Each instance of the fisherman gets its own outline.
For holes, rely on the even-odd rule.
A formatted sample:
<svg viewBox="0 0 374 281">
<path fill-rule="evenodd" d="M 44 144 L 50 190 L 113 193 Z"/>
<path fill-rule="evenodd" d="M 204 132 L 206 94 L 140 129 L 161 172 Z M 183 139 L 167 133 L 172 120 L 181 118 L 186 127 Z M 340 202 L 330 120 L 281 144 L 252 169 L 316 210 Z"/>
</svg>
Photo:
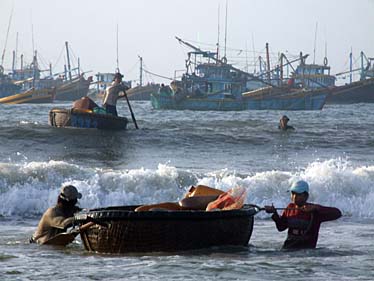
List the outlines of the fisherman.
<svg viewBox="0 0 374 281">
<path fill-rule="evenodd" d="M 278 129 L 285 131 L 290 130 L 294 130 L 296 129 L 292 126 L 290 126 L 289 127 L 288 122 L 290 119 L 285 115 L 283 115 L 279 122 Z"/>
<path fill-rule="evenodd" d="M 339 209 L 332 207 L 325 207 L 317 204 L 307 203 L 307 201 L 309 194 L 309 186 L 307 182 L 301 180 L 292 184 L 291 188 L 289 190 L 291 193 L 291 202 L 283 212 L 281 216 L 279 216 L 274 206 L 265 206 L 265 211 L 272 214 L 272 218 L 276 225 L 278 231 L 285 231 L 288 227 L 288 235 L 286 241 L 284 242 L 283 249 L 292 249 L 315 248 L 317 243 L 320 226 L 322 222 L 335 220 L 341 217 L 341 212 Z"/>
<path fill-rule="evenodd" d="M 106 89 L 105 92 L 103 100 L 103 107 L 105 108 L 106 112 L 111 114 L 115 116 L 118 116 L 117 110 L 116 108 L 117 100 L 126 96 L 126 91 L 130 88 L 125 85 L 122 82 L 123 75 L 121 73 L 117 72 L 114 76 L 113 82 L 112 82 L 111 86 Z"/>
<path fill-rule="evenodd" d="M 43 215 L 39 223 L 36 231 L 30 240 L 31 243 L 35 243 L 42 244 L 55 236 L 60 233 L 66 232 L 67 228 L 72 226 L 74 218 L 74 213 L 82 210 L 76 205 L 78 201 L 82 196 L 78 191 L 73 185 L 62 186 L 60 193 L 57 199 L 57 203 L 54 207 L 50 207 Z"/>
</svg>

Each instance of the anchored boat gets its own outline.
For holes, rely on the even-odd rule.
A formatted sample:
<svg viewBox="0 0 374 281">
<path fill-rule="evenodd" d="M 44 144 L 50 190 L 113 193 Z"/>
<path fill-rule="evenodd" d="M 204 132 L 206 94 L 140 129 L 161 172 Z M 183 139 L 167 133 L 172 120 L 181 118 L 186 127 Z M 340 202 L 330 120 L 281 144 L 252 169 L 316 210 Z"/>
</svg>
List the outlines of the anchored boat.
<svg viewBox="0 0 374 281">
<path fill-rule="evenodd" d="M 46 88 L 38 89 L 32 88 L 24 92 L 5 97 L 1 98 L 0 99 L 0 103 L 7 104 L 12 104 L 33 103 L 52 103 L 54 99 L 56 91 L 56 89 L 54 88 Z"/>
</svg>

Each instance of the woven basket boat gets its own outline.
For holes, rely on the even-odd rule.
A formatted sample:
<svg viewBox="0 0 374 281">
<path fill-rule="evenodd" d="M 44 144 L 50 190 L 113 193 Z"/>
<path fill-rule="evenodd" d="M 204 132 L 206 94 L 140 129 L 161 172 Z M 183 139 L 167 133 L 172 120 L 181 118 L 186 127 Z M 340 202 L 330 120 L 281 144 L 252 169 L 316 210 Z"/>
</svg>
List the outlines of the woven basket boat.
<svg viewBox="0 0 374 281">
<path fill-rule="evenodd" d="M 101 253 L 155 252 L 163 251 L 170 252 L 206 248 L 214 246 L 234 245 L 243 246 L 248 245 L 253 229 L 254 216 L 256 212 L 255 208 L 246 206 L 239 210 L 221 211 L 157 211 L 137 212 L 133 211 L 137 206 L 119 206 L 85 211 L 75 214 L 75 222 L 81 226 L 89 220 L 98 222 L 80 234 L 86 250 Z"/>
<path fill-rule="evenodd" d="M 87 110 L 72 109 L 52 108 L 49 113 L 49 125 L 56 127 L 67 127 L 88 128 L 92 128 L 114 130 L 125 130 L 128 122 L 128 119 L 125 117 L 120 117 L 104 114 L 98 114 L 85 111 Z"/>
</svg>

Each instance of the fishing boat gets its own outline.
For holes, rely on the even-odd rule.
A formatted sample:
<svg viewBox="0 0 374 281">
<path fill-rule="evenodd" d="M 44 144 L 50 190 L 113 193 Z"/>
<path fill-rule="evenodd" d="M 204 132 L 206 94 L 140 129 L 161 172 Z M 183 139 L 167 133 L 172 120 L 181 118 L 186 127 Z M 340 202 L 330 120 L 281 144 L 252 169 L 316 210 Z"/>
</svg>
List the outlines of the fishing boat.
<svg viewBox="0 0 374 281">
<path fill-rule="evenodd" d="M 327 100 L 327 103 L 336 104 L 368 103 L 374 103 L 374 58 L 367 58 L 365 54 L 361 51 L 361 67 L 353 70 L 352 67 L 352 54 L 350 54 L 351 65 L 349 71 L 336 74 L 339 75 L 350 73 L 350 83 L 340 86 L 336 86 L 332 91 Z M 360 71 L 360 80 L 352 82 L 352 73 L 356 71 Z"/>
<path fill-rule="evenodd" d="M 87 96 L 89 89 L 90 83 L 92 82 L 92 78 L 91 76 L 86 79 L 81 74 L 80 76 L 73 79 L 71 81 L 69 80 L 63 82 L 56 87 L 56 94 L 55 98 L 56 100 L 67 101 L 71 101 L 76 100 L 82 97 Z"/>
<path fill-rule="evenodd" d="M 157 252 L 161 251 L 172 252 L 206 248 L 218 246 L 247 246 L 253 230 L 254 216 L 257 212 L 254 207 L 246 206 L 239 210 L 216 211 L 151 211 L 137 212 L 133 211 L 139 206 L 120 206 L 88 210 L 75 214 L 75 224 L 83 225 L 90 221 L 98 222 L 79 234 L 86 250 L 91 252 L 106 253 L 151 252 Z"/>
<path fill-rule="evenodd" d="M 168 86 L 161 85 L 158 92 L 152 93 L 151 98 L 152 107 L 156 109 L 199 110 L 234 111 L 247 110 L 320 110 L 325 103 L 326 98 L 328 94 L 326 87 L 321 90 L 307 90 L 303 87 L 292 85 L 285 85 L 282 76 L 276 80 L 270 79 L 270 71 L 267 71 L 268 81 L 260 78 L 236 68 L 227 63 L 226 59 L 219 59 L 217 54 L 202 50 L 178 38 L 177 40 L 195 50 L 188 53 L 187 70 L 183 75 L 180 81 L 174 81 Z M 196 61 L 202 61 L 203 58 L 208 59 L 208 62 L 196 63 Z M 247 89 L 254 89 L 253 84 L 261 88 L 250 91 Z"/>
<path fill-rule="evenodd" d="M 54 88 L 46 88 L 38 89 L 32 88 L 30 89 L 20 93 L 1 98 L 0 99 L 0 103 L 5 104 L 13 104 L 34 103 L 52 103 L 54 99 L 56 91 L 56 89 Z"/>
<path fill-rule="evenodd" d="M 49 124 L 54 127 L 66 127 L 87 128 L 91 128 L 113 130 L 125 130 L 127 126 L 128 120 L 126 117 L 120 117 L 111 115 L 104 112 L 100 113 L 96 113 L 89 109 L 80 109 L 74 108 L 70 109 L 54 108 L 49 111 Z"/>
<path fill-rule="evenodd" d="M 321 110 L 323 107 L 329 94 L 329 90 L 323 88 L 310 90 L 304 89 L 297 89 L 285 87 L 279 88 L 267 87 L 243 93 L 243 97 L 246 102 L 246 108 L 250 110 L 298 110 Z"/>
</svg>

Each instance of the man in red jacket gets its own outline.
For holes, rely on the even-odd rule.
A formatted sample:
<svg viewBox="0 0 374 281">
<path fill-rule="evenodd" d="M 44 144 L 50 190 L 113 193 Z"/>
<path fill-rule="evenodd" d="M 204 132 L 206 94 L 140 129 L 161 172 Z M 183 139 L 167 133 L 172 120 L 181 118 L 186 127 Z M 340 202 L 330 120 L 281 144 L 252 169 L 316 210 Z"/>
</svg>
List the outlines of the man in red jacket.
<svg viewBox="0 0 374 281">
<path fill-rule="evenodd" d="M 291 193 L 291 202 L 283 212 L 281 216 L 279 216 L 274 206 L 265 206 L 266 213 L 273 213 L 272 218 L 275 222 L 278 231 L 285 231 L 288 227 L 288 233 L 286 241 L 284 242 L 283 249 L 292 249 L 315 248 L 317 243 L 320 226 L 322 222 L 335 220 L 341 217 L 341 212 L 339 209 L 331 207 L 325 207 L 317 204 L 307 203 L 307 201 L 309 194 L 309 186 L 307 182 L 301 180 L 294 183 L 289 190 Z"/>
</svg>

